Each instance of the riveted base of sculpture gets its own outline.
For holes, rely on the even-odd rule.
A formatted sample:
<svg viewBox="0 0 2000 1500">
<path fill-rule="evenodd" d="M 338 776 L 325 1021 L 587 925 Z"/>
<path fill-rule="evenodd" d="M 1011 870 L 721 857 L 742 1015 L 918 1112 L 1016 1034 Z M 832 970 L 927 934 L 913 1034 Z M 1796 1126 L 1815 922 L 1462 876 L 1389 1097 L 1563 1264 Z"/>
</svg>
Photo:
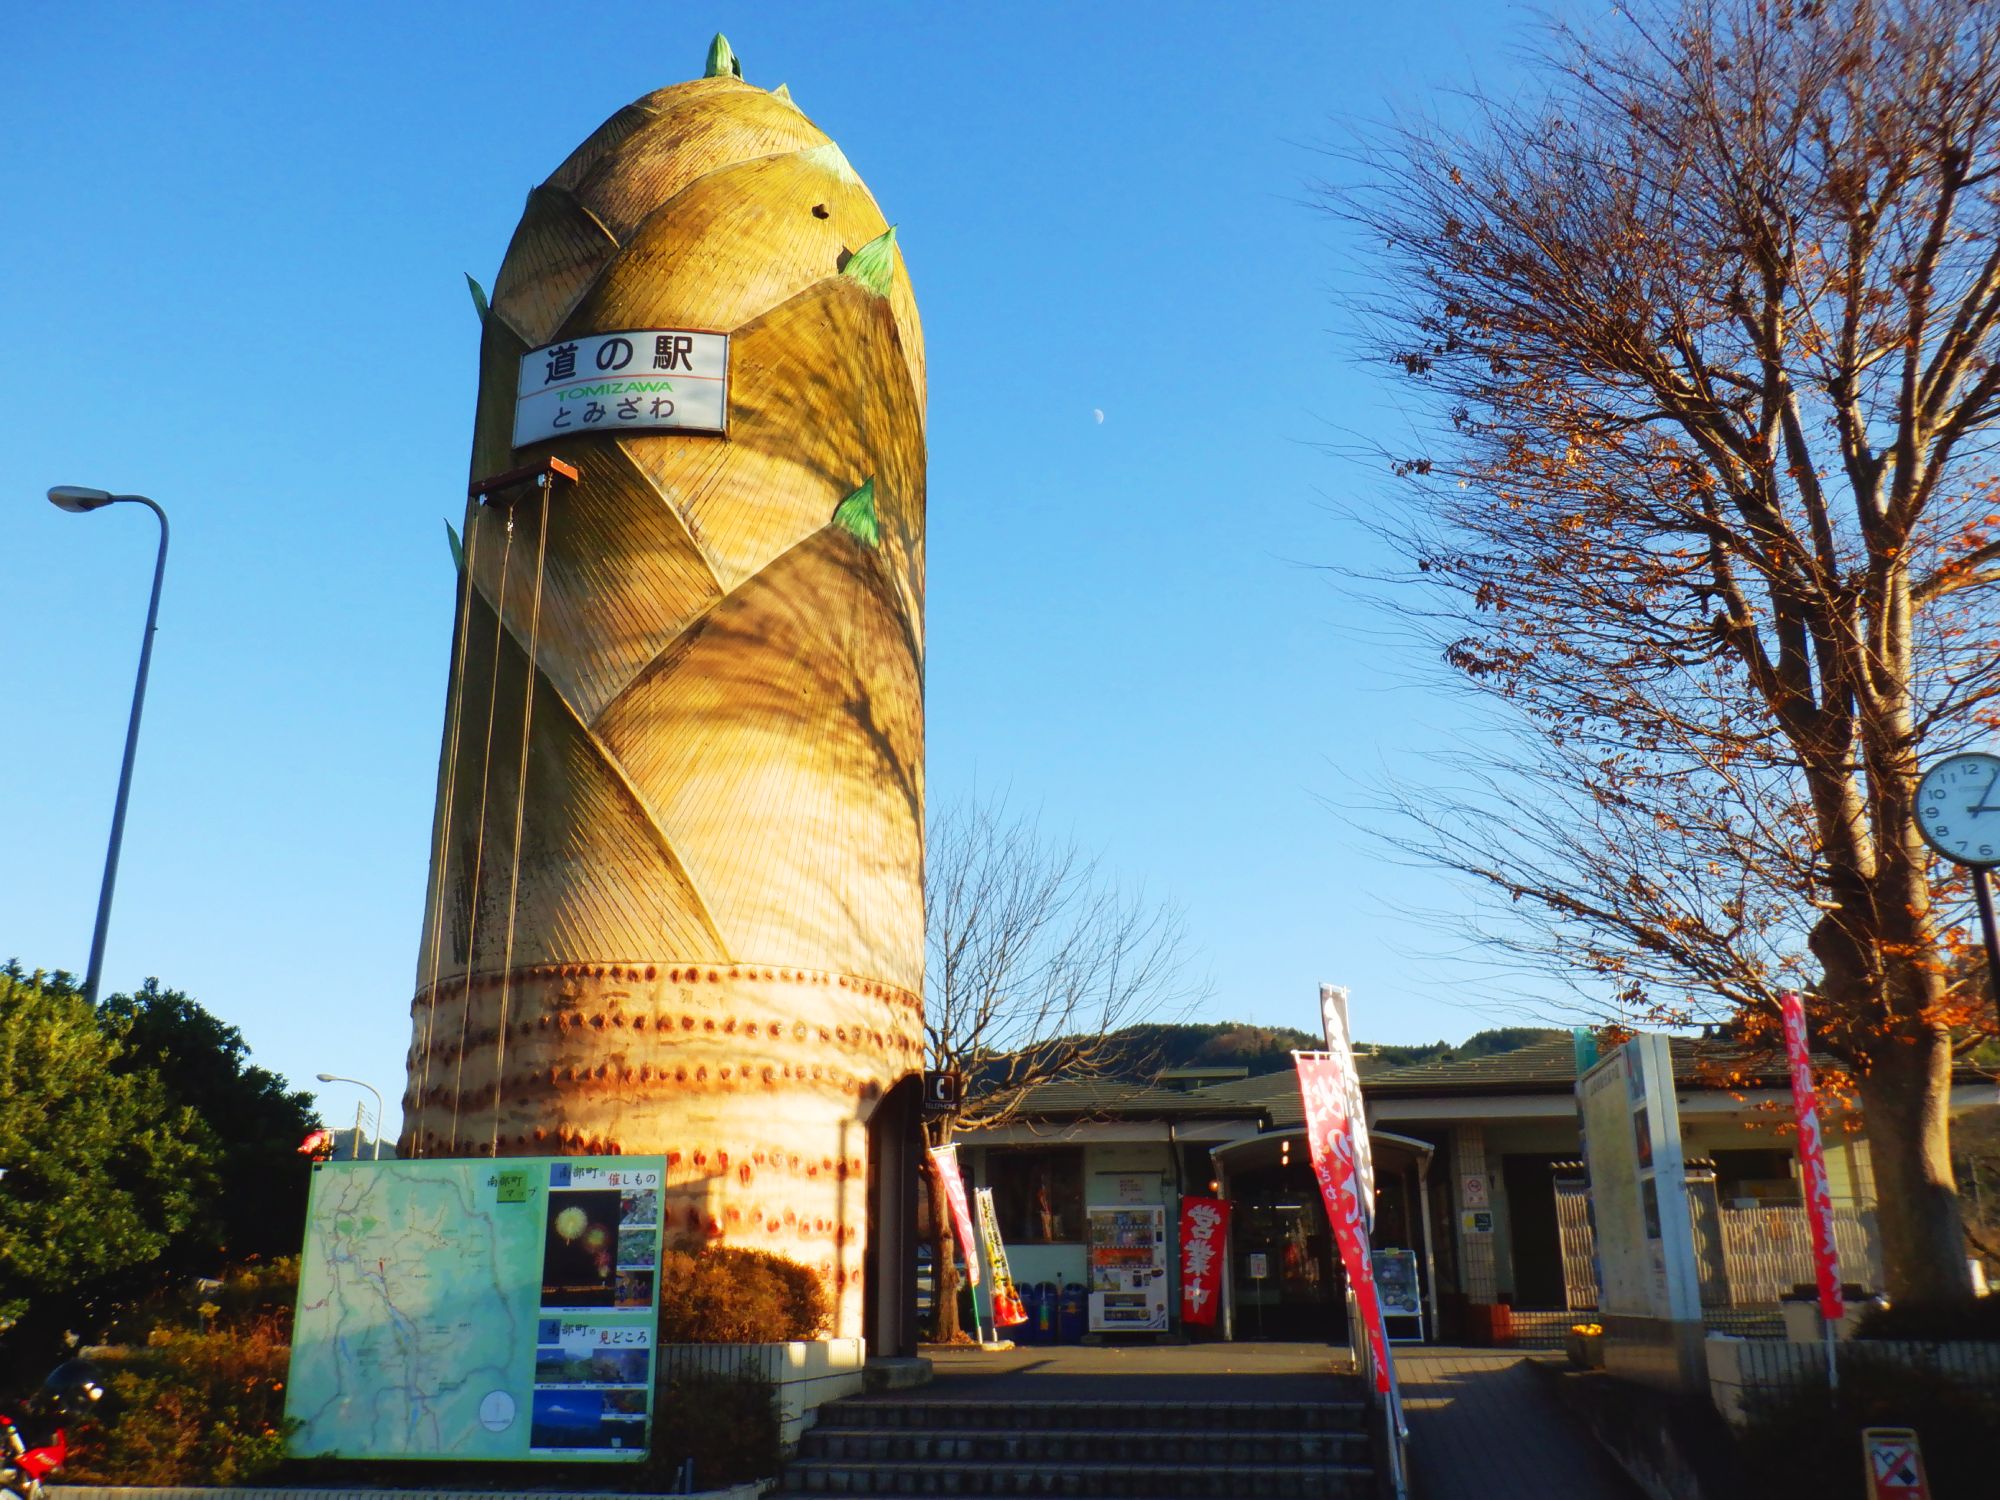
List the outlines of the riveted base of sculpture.
<svg viewBox="0 0 2000 1500">
<path fill-rule="evenodd" d="M 722 1243 L 778 1252 L 820 1272 L 840 1327 L 858 1320 L 866 1204 L 867 1122 L 876 1101 L 904 1075 L 922 1066 L 920 997 L 859 977 L 780 967 L 707 964 L 669 959 L 541 966 L 447 983 L 412 1004 L 416 1035 L 405 1102 L 408 1142 L 425 1156 L 659 1154 L 668 1160 L 664 1221 L 668 1242 L 686 1248 Z"/>
</svg>

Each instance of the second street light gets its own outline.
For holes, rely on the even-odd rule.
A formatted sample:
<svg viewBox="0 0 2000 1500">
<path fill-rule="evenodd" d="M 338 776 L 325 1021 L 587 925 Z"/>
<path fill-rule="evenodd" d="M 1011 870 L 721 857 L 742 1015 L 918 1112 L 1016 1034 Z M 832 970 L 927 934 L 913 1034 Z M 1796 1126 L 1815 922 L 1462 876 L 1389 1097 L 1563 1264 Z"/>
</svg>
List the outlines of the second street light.
<svg viewBox="0 0 2000 1500">
<path fill-rule="evenodd" d="M 375 1098 L 377 1108 L 373 1147 L 373 1159 L 379 1161 L 382 1130 L 384 1125 L 382 1096 L 374 1087 L 360 1080 L 323 1072 L 316 1075 L 317 1080 L 323 1083 L 341 1082 L 350 1084 L 365 1090 Z M 357 1102 L 357 1119 L 351 1159 L 358 1160 L 361 1125 L 360 1106 Z"/>
<path fill-rule="evenodd" d="M 149 670 L 169 538 L 168 520 L 163 509 L 148 497 L 67 485 L 50 488 L 48 500 L 63 510 L 81 515 L 117 503 L 137 503 L 152 509 L 160 523 L 160 539 L 130 716 L 84 989 L 85 1000 L 94 1006 L 97 1002 L 135 754 Z"/>
</svg>

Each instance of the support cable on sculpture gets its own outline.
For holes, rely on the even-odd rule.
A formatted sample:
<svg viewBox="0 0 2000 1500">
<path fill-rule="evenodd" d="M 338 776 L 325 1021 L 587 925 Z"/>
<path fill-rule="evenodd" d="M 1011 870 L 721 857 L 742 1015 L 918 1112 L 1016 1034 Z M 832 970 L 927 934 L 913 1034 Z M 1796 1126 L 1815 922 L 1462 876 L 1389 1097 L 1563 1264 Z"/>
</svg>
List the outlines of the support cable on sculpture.
<svg viewBox="0 0 2000 1500">
<path fill-rule="evenodd" d="M 449 847 L 457 777 L 471 611 L 470 606 L 479 528 L 469 525 L 464 554 L 460 560 L 459 629 L 446 736 L 446 764 L 438 835 L 432 858 L 434 897 L 430 914 L 431 941 L 427 959 L 428 975 L 419 992 L 426 1007 L 423 1031 L 423 1062 L 414 1101 L 420 1108 L 428 1085 L 442 949 L 446 856 Z M 422 1137 L 411 1131 L 408 1144 L 412 1155 L 423 1155 Z"/>
<path fill-rule="evenodd" d="M 497 708 L 500 670 L 505 632 L 505 610 L 515 521 L 511 509 L 507 513 L 501 574 L 496 607 L 496 624 L 492 655 L 492 672 L 488 688 L 488 713 L 481 774 L 481 788 L 468 908 L 467 955 L 461 1001 L 461 1025 L 457 1053 L 450 1144 L 451 1154 L 458 1154 L 458 1126 L 462 1103 L 466 1032 L 469 1023 L 476 943 L 485 832 L 490 793 L 491 756 Z"/>
<path fill-rule="evenodd" d="M 504 943 L 494 1071 L 493 1127 L 489 1154 L 498 1156 L 501 1108 L 504 1085 L 509 1006 L 518 910 L 518 896 L 528 774 L 528 763 L 538 669 L 539 628 L 548 537 L 549 515 L 554 500 L 554 474 L 542 479 L 540 521 L 530 619 L 523 715 L 521 728 L 506 933 Z"/>
</svg>

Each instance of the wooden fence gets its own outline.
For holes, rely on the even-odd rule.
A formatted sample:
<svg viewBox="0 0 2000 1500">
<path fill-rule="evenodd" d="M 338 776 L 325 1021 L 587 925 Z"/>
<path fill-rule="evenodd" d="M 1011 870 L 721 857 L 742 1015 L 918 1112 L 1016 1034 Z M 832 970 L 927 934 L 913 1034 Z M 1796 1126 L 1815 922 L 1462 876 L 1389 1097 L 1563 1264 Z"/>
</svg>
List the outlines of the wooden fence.
<svg viewBox="0 0 2000 1500">
<path fill-rule="evenodd" d="M 1816 1274 L 1808 1219 L 1803 1205 L 1773 1205 L 1750 1208 L 1719 1207 L 1711 1194 L 1689 1195 L 1702 1282 L 1702 1304 L 1707 1310 L 1773 1308 L 1797 1286 L 1814 1284 Z M 1582 1186 L 1557 1179 L 1556 1194 L 1557 1219 L 1568 1308 L 1575 1311 L 1595 1310 L 1599 1301 L 1593 1228 Z M 1835 1237 L 1843 1282 L 1873 1291 L 1882 1286 L 1880 1240 L 1872 1209 L 1855 1204 L 1835 1205 Z"/>
</svg>

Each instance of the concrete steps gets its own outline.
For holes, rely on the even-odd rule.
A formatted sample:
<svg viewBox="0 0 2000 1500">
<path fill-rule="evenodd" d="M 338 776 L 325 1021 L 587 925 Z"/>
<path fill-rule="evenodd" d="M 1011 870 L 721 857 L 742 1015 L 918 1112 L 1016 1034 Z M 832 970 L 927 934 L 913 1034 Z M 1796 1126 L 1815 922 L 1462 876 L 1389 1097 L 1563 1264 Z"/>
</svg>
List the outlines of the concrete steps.
<svg viewBox="0 0 2000 1500">
<path fill-rule="evenodd" d="M 863 1397 L 827 1404 L 784 1472 L 781 1496 L 1038 1496 L 1125 1497 L 1129 1500 L 1362 1500 L 1376 1493 L 1363 1403 L 1351 1387 L 1336 1387 L 1342 1398 L 1319 1402 L 958 1401 Z"/>
</svg>

